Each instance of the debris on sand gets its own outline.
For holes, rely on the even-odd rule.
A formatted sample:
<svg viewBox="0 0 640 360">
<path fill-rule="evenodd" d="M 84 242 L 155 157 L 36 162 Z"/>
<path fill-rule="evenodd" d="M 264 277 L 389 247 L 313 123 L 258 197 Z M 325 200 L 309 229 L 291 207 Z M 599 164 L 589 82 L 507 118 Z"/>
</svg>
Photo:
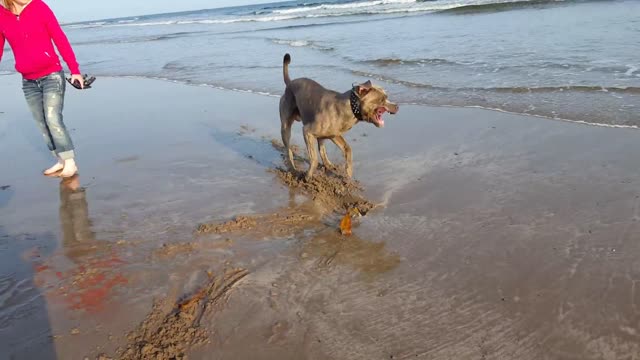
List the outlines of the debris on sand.
<svg viewBox="0 0 640 360">
<path fill-rule="evenodd" d="M 361 216 L 361 214 L 358 208 L 352 208 L 351 210 L 350 208 L 342 219 L 339 226 L 340 230 L 340 233 L 345 236 L 351 236 L 352 234 L 352 218 L 354 217 Z"/>
<path fill-rule="evenodd" d="M 192 346 L 206 343 L 210 337 L 206 329 L 200 326 L 200 322 L 203 316 L 211 312 L 214 306 L 227 296 L 230 290 L 242 279 L 248 275 L 248 271 L 243 269 L 234 269 L 225 273 L 221 278 L 210 275 L 207 284 L 194 294 L 178 302 L 168 314 L 163 310 L 164 306 L 161 302 L 156 303 L 151 312 L 139 326 L 128 335 L 129 344 L 119 352 L 117 359 L 130 360 L 157 360 L 186 359 L 186 352 Z"/>
<path fill-rule="evenodd" d="M 345 236 L 349 236 L 352 235 L 352 225 L 351 216 L 347 213 L 343 218 L 340 223 L 340 230 L 341 234 Z"/>
</svg>

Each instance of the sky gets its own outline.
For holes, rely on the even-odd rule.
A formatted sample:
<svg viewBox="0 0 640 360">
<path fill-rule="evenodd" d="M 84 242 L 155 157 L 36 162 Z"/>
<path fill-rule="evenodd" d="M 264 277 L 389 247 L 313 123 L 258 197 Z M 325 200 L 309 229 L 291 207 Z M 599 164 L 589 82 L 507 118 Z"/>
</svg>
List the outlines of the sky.
<svg viewBox="0 0 640 360">
<path fill-rule="evenodd" d="M 260 3 L 276 2 L 279 0 L 44 0 L 53 10 L 60 22 L 71 22 L 130 16 L 204 9 Z"/>
</svg>

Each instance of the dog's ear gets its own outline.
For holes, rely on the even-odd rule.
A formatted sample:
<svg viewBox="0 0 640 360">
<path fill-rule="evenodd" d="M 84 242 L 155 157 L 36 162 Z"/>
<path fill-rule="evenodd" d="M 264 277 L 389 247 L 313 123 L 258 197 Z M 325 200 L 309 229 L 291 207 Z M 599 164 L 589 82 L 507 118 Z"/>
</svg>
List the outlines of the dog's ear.
<svg viewBox="0 0 640 360">
<path fill-rule="evenodd" d="M 370 80 L 366 82 L 365 83 L 354 86 L 354 89 L 360 98 L 366 95 L 373 87 L 373 86 Z"/>
</svg>

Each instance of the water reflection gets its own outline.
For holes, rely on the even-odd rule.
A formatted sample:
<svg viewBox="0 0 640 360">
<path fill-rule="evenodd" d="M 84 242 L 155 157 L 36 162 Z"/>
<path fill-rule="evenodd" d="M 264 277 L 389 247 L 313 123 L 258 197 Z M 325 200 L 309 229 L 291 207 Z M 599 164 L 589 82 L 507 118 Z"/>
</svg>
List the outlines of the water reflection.
<svg viewBox="0 0 640 360">
<path fill-rule="evenodd" d="M 63 246 L 65 254 L 72 261 L 78 263 L 80 258 L 90 254 L 92 250 L 96 245 L 95 238 L 95 234 L 92 230 L 92 225 L 89 216 L 88 204 L 86 194 L 86 189 L 80 186 L 80 180 L 78 175 L 71 178 L 62 180 L 60 184 L 60 204 L 59 211 L 60 221 L 63 239 Z"/>
<path fill-rule="evenodd" d="M 127 279 L 120 273 L 119 268 L 124 264 L 111 244 L 105 241 L 97 241 L 90 219 L 86 188 L 81 187 L 78 175 L 71 178 L 62 180 L 60 184 L 60 200 L 59 213 L 61 229 L 63 239 L 62 244 L 65 256 L 76 265 L 70 270 L 58 273 L 57 277 L 62 281 L 57 293 L 67 304 L 71 309 L 92 312 L 102 311 L 107 302 L 113 295 L 114 287 L 127 283 Z"/>
</svg>

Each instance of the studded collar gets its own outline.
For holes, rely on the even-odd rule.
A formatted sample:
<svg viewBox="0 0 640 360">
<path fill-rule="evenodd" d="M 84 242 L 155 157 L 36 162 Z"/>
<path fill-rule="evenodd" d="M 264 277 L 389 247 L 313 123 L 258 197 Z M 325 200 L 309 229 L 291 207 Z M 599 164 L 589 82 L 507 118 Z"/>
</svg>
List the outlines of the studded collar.
<svg viewBox="0 0 640 360">
<path fill-rule="evenodd" d="M 361 103 L 360 99 L 353 89 L 351 92 L 350 99 L 350 103 L 351 109 L 353 113 L 357 120 L 362 121 L 363 119 L 362 112 Z"/>
</svg>

